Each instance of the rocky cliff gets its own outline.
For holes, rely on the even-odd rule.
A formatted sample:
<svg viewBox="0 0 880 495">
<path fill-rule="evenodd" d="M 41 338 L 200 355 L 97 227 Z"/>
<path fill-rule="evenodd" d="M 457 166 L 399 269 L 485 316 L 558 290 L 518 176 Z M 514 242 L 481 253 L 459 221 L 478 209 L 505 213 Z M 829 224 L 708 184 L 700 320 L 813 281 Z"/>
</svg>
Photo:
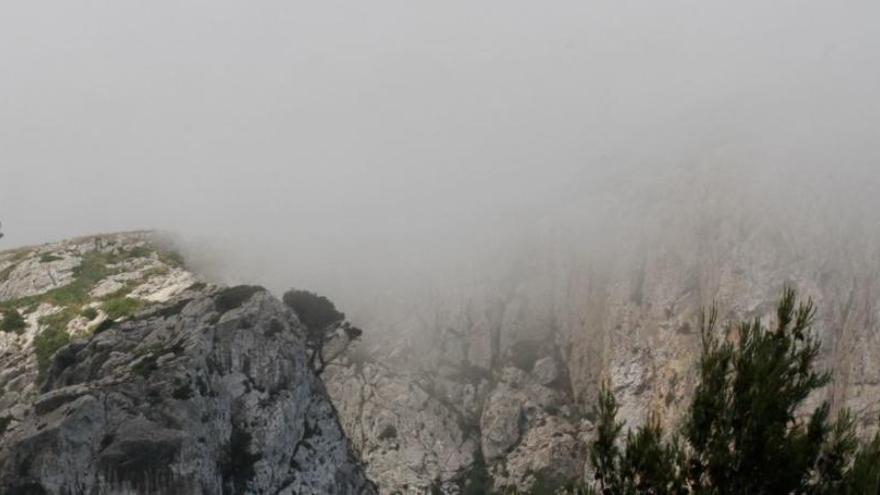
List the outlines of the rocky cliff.
<svg viewBox="0 0 880 495">
<path fill-rule="evenodd" d="M 730 221 L 676 216 L 688 235 L 654 237 L 656 243 L 603 228 L 613 252 L 578 250 L 581 240 L 553 229 L 534 239 L 532 245 L 501 263 L 498 273 L 445 289 L 408 294 L 401 306 L 385 305 L 366 327 L 365 340 L 327 368 L 319 381 L 305 366 L 298 322 L 288 309 L 265 291 L 246 287 L 228 289 L 200 282 L 172 252 L 147 234 L 100 236 L 0 254 L 0 304 L 5 309 L 0 336 L 0 485 L 2 493 L 106 493 L 150 491 L 165 493 L 373 493 L 372 479 L 387 494 L 453 494 L 508 487 L 526 488 L 588 475 L 587 446 L 593 432 L 591 409 L 600 381 L 608 379 L 621 402 L 623 418 L 634 427 L 652 410 L 671 425 L 688 404 L 699 348 L 697 318 L 701 307 L 716 303 L 723 318 L 768 317 L 784 284 L 814 299 L 820 311 L 816 328 L 823 341 L 823 365 L 834 373 L 834 382 L 813 399 L 853 408 L 865 432 L 875 428 L 880 405 L 880 303 L 880 258 L 873 237 L 828 238 L 823 231 L 777 230 L 775 221 Z"/>
<path fill-rule="evenodd" d="M 819 312 L 815 329 L 822 341 L 822 366 L 833 373 L 833 382 L 810 400 L 853 409 L 865 434 L 876 429 L 880 403 L 880 239 L 871 211 L 845 225 L 829 206 L 809 194 L 795 204 L 788 193 L 777 204 L 765 200 L 768 194 L 707 199 L 704 209 L 645 197 L 653 209 L 650 222 L 629 219 L 619 198 L 609 203 L 620 210 L 598 209 L 599 218 L 577 233 L 567 220 L 536 235 L 493 276 L 463 277 L 460 284 L 402 297 L 407 302 L 371 326 L 362 347 L 327 373 L 328 390 L 339 407 L 342 423 L 368 463 L 368 474 L 388 493 L 461 492 L 471 479 L 488 479 L 495 488 L 545 485 L 589 474 L 585 451 L 593 431 L 591 412 L 601 381 L 608 380 L 621 404 L 621 414 L 629 426 L 641 425 L 649 412 L 656 412 L 666 425 L 674 425 L 686 407 L 695 383 L 700 344 L 698 324 L 701 309 L 716 304 L 724 321 L 758 317 L 768 320 L 785 285 L 816 301 Z M 647 210 L 633 201 L 633 217 Z"/>
<path fill-rule="evenodd" d="M 41 494 L 198 493 L 359 494 L 375 493 L 346 437 L 323 385 L 307 365 L 298 320 L 282 303 L 260 287 L 217 287 L 200 282 L 182 267 L 179 258 L 147 234 L 136 233 L 83 239 L 0 254 L 0 304 L 4 308 L 3 331 L 0 335 L 0 493 Z"/>
</svg>

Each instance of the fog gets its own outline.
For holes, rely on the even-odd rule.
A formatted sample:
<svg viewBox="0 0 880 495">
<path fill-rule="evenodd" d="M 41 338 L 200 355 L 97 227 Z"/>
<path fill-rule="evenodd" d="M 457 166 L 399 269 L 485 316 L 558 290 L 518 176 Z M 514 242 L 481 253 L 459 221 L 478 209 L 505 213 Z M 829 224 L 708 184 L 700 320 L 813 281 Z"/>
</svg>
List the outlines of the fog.
<svg viewBox="0 0 880 495">
<path fill-rule="evenodd" d="M 669 218 L 719 203 L 731 214 L 746 210 L 805 224 L 814 219 L 842 229 L 820 229 L 817 237 L 875 236 L 880 228 L 880 3 L 872 1 L 467 2 L 121 1 L 11 2 L 0 3 L 0 218 L 4 226 L 3 249 L 92 233 L 148 228 L 173 232 L 199 266 L 231 281 L 256 281 L 277 289 L 289 285 L 313 288 L 350 302 L 360 294 L 455 282 L 512 257 L 537 234 L 549 228 L 569 232 L 577 250 L 614 253 L 617 230 L 663 230 Z"/>
</svg>

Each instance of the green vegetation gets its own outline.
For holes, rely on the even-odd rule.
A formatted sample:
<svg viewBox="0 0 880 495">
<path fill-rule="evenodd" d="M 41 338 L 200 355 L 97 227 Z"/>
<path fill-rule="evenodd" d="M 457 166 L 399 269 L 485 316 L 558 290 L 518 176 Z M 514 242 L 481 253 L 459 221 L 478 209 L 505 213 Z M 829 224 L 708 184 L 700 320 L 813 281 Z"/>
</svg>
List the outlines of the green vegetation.
<svg viewBox="0 0 880 495">
<path fill-rule="evenodd" d="M 26 322 L 19 311 L 13 308 L 3 311 L 3 319 L 1 324 L 0 322 L 0 330 L 19 334 L 26 328 Z"/>
<path fill-rule="evenodd" d="M 291 289 L 283 295 L 283 302 L 295 313 L 305 328 L 306 346 L 309 356 L 309 363 L 313 370 L 319 375 L 324 371 L 327 361 L 332 359 L 336 356 L 332 356 L 328 359 L 324 355 L 324 346 L 341 328 L 350 342 L 356 340 L 362 336 L 362 330 L 354 326 L 345 319 L 345 314 L 337 310 L 334 304 L 327 298 L 308 291 Z"/>
<path fill-rule="evenodd" d="M 89 293 L 98 283 L 107 277 L 118 273 L 118 269 L 111 266 L 127 259 L 150 256 L 154 251 L 143 245 L 117 254 L 98 251 L 90 251 L 84 255 L 79 266 L 73 270 L 73 280 L 68 284 L 37 295 L 29 296 L 0 303 L 0 310 L 4 315 L 2 329 L 8 331 L 19 331 L 23 329 L 21 311 L 31 311 L 43 302 L 63 308 L 57 313 L 40 319 L 40 324 L 43 328 L 33 340 L 41 379 L 50 364 L 52 357 L 57 350 L 68 342 L 67 326 L 71 320 L 80 315 L 92 321 L 99 315 L 94 307 L 83 307 L 93 301 Z M 131 291 L 131 286 L 127 286 L 104 298 L 101 309 L 107 313 L 110 319 L 119 319 L 132 315 L 144 306 L 144 301 L 126 297 Z M 44 263 L 63 259 L 51 254 L 45 254 L 40 256 L 40 261 Z M 0 272 L 0 277 L 8 277 L 15 265 L 13 265 Z M 166 259 L 175 260 L 175 255 L 165 254 Z M 108 328 L 112 323 L 102 326 L 102 329 Z M 27 255 L 30 251 L 24 251 L 22 257 Z"/>
<path fill-rule="evenodd" d="M 215 305 L 219 313 L 224 313 L 230 311 L 239 307 L 247 301 L 254 295 L 265 290 L 261 287 L 257 286 L 241 285 L 225 289 L 215 297 Z"/>
<path fill-rule="evenodd" d="M 703 348 L 699 371 L 700 378 L 691 407 L 679 432 L 668 437 L 654 416 L 635 432 L 629 432 L 621 445 L 619 439 L 624 426 L 616 418 L 618 408 L 614 395 L 605 387 L 597 407 L 597 437 L 591 448 L 591 461 L 595 469 L 599 493 L 606 494 L 876 494 L 880 485 L 880 434 L 865 444 L 858 441 L 852 416 L 844 410 L 832 421 L 830 407 L 826 402 L 802 417 L 798 413 L 809 395 L 829 382 L 831 375 L 813 370 L 820 346 L 811 331 L 815 310 L 811 301 L 797 304 L 794 291 L 786 289 L 777 309 L 777 327 L 766 329 L 759 320 L 742 322 L 719 337 L 716 327 L 717 314 L 714 310 L 702 321 Z"/>
<path fill-rule="evenodd" d="M 39 259 L 40 263 L 51 263 L 51 262 L 63 260 L 64 258 L 61 257 L 50 253 L 45 253 L 41 255 Z"/>
<path fill-rule="evenodd" d="M 115 259 L 110 255 L 95 251 L 85 254 L 80 265 L 73 270 L 74 280 L 66 285 L 49 291 L 43 294 L 7 301 L 2 304 L 4 312 L 17 311 L 23 308 L 32 308 L 43 302 L 62 307 L 60 312 L 41 318 L 40 324 L 43 329 L 35 336 L 34 346 L 38 364 L 39 379 L 42 379 L 50 364 L 54 353 L 69 342 L 67 324 L 80 313 L 80 308 L 89 301 L 89 292 L 95 284 L 112 273 L 108 267 Z"/>
<path fill-rule="evenodd" d="M 66 285 L 46 292 L 42 294 L 20 298 L 2 303 L 3 312 L 18 311 L 23 308 L 33 308 L 39 304 L 45 302 L 62 307 L 60 312 L 41 318 L 40 324 L 43 328 L 33 340 L 38 363 L 39 379 L 43 377 L 49 366 L 55 352 L 69 342 L 67 331 L 67 324 L 80 313 L 80 308 L 90 300 L 89 291 L 101 280 L 112 273 L 108 265 L 115 262 L 115 258 L 109 254 L 93 251 L 84 255 L 80 265 L 73 270 L 73 281 Z"/>
<path fill-rule="evenodd" d="M 465 480 L 463 481 L 461 494 L 465 495 L 484 495 L 492 493 L 492 479 L 480 448 L 477 448 L 474 454 L 474 461 Z"/>
<path fill-rule="evenodd" d="M 94 320 L 98 316 L 98 312 L 95 308 L 91 307 L 86 307 L 81 310 L 80 315 L 90 321 Z"/>
<path fill-rule="evenodd" d="M 80 265 L 73 270 L 73 280 L 68 284 L 37 295 L 29 296 L 0 303 L 0 311 L 3 315 L 0 331 L 21 332 L 26 326 L 22 313 L 33 311 L 39 304 L 46 303 L 62 308 L 59 312 L 40 319 L 41 329 L 34 339 L 34 346 L 38 364 L 39 379 L 42 380 L 51 363 L 52 356 L 71 339 L 66 331 L 69 322 L 78 316 L 93 320 L 98 316 L 97 309 L 85 305 L 94 302 L 88 293 L 102 280 L 119 272 L 120 268 L 113 266 L 126 260 L 156 256 L 161 261 L 172 267 L 183 267 L 183 258 L 176 252 L 165 249 L 157 249 L 145 245 L 114 253 L 94 250 L 83 255 Z M 113 321 L 130 316 L 145 306 L 145 301 L 127 297 L 133 288 L 130 283 L 118 291 L 103 298 L 100 309 L 108 314 L 109 320 L 95 328 L 93 332 L 100 332 L 112 326 Z M 29 249 L 17 253 L 12 260 L 13 264 L 0 271 L 0 282 L 6 281 L 19 262 L 34 252 Z M 42 264 L 64 259 L 52 253 L 43 253 L 39 259 Z M 169 267 L 157 267 L 147 273 L 145 277 L 168 273 Z M 139 371 L 149 374 L 151 360 L 147 359 Z"/>
<path fill-rule="evenodd" d="M 2 303 L 2 308 L 22 308 L 35 306 L 40 303 L 45 302 L 64 307 L 81 306 L 90 302 L 89 293 L 94 286 L 103 279 L 118 272 L 110 266 L 128 259 L 148 256 L 151 252 L 148 247 L 142 246 L 117 254 L 94 251 L 86 253 L 83 257 L 80 265 L 73 270 L 73 281 L 66 285 L 41 294 L 8 301 Z M 160 259 L 173 266 L 179 266 L 182 262 L 181 256 L 173 251 L 156 251 Z"/>
<path fill-rule="evenodd" d="M 107 314 L 110 319 L 116 320 L 130 316 L 143 307 L 143 301 L 125 296 L 117 296 L 107 299 L 102 303 L 101 308 Z"/>
<path fill-rule="evenodd" d="M 0 437 L 2 437 L 5 433 L 7 429 L 13 418 L 10 416 L 3 416 L 5 417 L 0 417 Z"/>
<path fill-rule="evenodd" d="M 42 381 L 51 363 L 51 358 L 58 350 L 69 342 L 70 338 L 66 328 L 68 323 L 73 317 L 68 310 L 64 310 L 56 314 L 42 318 L 40 321 L 41 326 L 45 326 L 42 331 L 35 336 L 33 343 L 38 365 L 38 381 Z"/>
<path fill-rule="evenodd" d="M 47 302 L 57 306 L 67 307 L 76 305 L 81 306 L 89 301 L 89 292 L 96 283 L 112 273 L 108 266 L 115 261 L 114 257 L 108 254 L 93 251 L 86 254 L 78 267 L 73 270 L 74 280 L 67 285 L 53 289 L 42 294 L 20 298 L 2 303 L 5 308 L 22 308 L 34 306 L 42 302 Z"/>
<path fill-rule="evenodd" d="M 477 456 L 470 477 L 463 482 L 464 493 L 603 495 L 763 495 L 783 494 L 806 495 L 857 495 L 880 494 L 880 432 L 869 441 L 859 441 L 852 413 L 844 409 L 833 418 L 827 402 L 806 411 L 805 399 L 829 382 L 830 374 L 814 370 L 820 346 L 811 330 L 816 312 L 811 301 L 798 303 L 795 292 L 786 288 L 777 308 L 777 325 L 767 329 L 759 319 L 744 321 L 719 333 L 715 309 L 702 319 L 702 353 L 699 365 L 699 382 L 682 425 L 672 432 L 665 432 L 656 415 L 649 415 L 646 424 L 623 435 L 625 424 L 617 420 L 618 402 L 605 384 L 593 414 L 596 418 L 596 437 L 590 446 L 590 460 L 595 472 L 595 480 L 562 483 L 536 475 L 532 490 L 492 492 L 485 463 Z"/>
</svg>

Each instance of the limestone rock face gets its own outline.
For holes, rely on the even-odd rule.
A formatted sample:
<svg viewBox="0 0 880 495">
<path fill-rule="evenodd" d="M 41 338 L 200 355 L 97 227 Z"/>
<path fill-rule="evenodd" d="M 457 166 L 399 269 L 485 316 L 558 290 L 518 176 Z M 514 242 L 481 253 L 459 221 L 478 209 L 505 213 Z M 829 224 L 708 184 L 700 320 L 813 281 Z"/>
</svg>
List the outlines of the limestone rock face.
<svg viewBox="0 0 880 495">
<path fill-rule="evenodd" d="M 82 239 L 13 253 L 0 253 L 0 266 L 14 267 L 1 285 L 4 296 L 0 307 L 23 314 L 25 327 L 0 333 L 0 490 L 3 494 L 215 494 L 259 493 L 296 494 L 376 494 L 342 428 L 322 382 L 308 366 L 299 321 L 280 301 L 258 286 L 218 287 L 200 282 L 143 233 Z M 40 286 L 44 292 L 35 292 L 34 278 L 15 273 L 40 261 L 58 265 L 54 284 Z"/>
<path fill-rule="evenodd" d="M 124 485 L 175 487 L 183 494 L 237 489 L 243 478 L 257 488 L 290 486 L 293 491 L 372 490 L 368 478 L 387 494 L 460 494 L 473 479 L 488 479 L 494 488 L 546 486 L 576 477 L 590 479 L 586 448 L 594 432 L 590 413 L 602 381 L 608 381 L 619 401 L 621 418 L 634 428 L 653 411 L 667 427 L 676 423 L 687 406 L 695 383 L 700 346 L 699 309 L 716 303 L 723 321 L 759 317 L 772 324 L 774 305 L 784 285 L 795 287 L 820 308 L 815 328 L 822 341 L 822 365 L 833 372 L 833 382 L 808 400 L 852 408 L 864 432 L 874 431 L 880 411 L 880 260 L 875 242 L 863 237 L 832 239 L 797 227 L 779 234 L 763 216 L 719 224 L 701 210 L 686 218 L 677 210 L 662 227 L 686 236 L 626 236 L 603 224 L 601 236 L 610 236 L 607 252 L 578 252 L 578 240 L 550 234 L 504 264 L 498 276 L 432 290 L 422 300 L 417 294 L 393 295 L 396 304 L 374 303 L 376 314 L 356 320 L 366 330 L 363 341 L 327 367 L 319 382 L 297 364 L 288 369 L 310 393 L 281 385 L 276 361 L 301 359 L 274 348 L 287 341 L 263 332 L 272 314 L 295 335 L 298 324 L 280 317 L 286 311 L 263 292 L 226 311 L 217 310 L 220 289 L 205 285 L 141 233 L 88 238 L 0 254 L 0 308 L 16 307 L 25 322 L 21 329 L 0 334 L 0 438 L 1 480 L 18 468 L 50 493 L 71 480 L 104 489 Z M 182 459 L 135 476 L 118 465 L 139 452 Z M 325 443 L 309 456 L 301 434 L 351 440 L 350 463 L 341 450 Z M 235 464 L 254 468 L 224 474 L 226 446 L 239 445 Z M 295 398 L 290 405 L 270 393 L 279 387 Z M 316 397 L 305 411 L 306 396 L 322 396 L 324 385 L 333 405 Z M 299 446 L 289 454 L 273 437 Z M 355 481 L 326 486 L 327 476 Z M 17 457 L 28 451 L 42 453 L 32 460 Z M 363 460 L 363 473 L 356 471 L 356 454 Z M 180 342 L 184 351 L 163 351 Z M 105 439 L 101 428 L 116 432 Z"/>
<path fill-rule="evenodd" d="M 321 384 L 308 367 L 295 319 L 277 299 L 259 288 L 237 287 L 208 294 L 184 293 L 181 298 L 96 334 L 89 341 L 72 343 L 57 353 L 40 394 L 7 429 L 0 442 L 0 491 L 11 494 L 38 486 L 48 493 L 199 493 L 374 494 L 344 434 Z"/>
<path fill-rule="evenodd" d="M 522 435 L 526 419 L 522 404 L 518 397 L 515 397 L 513 391 L 504 386 L 499 386 L 491 394 L 482 414 L 480 424 L 481 428 L 482 452 L 486 459 L 492 461 L 501 457 L 518 444 Z"/>
<path fill-rule="evenodd" d="M 407 468 L 408 486 L 427 486 L 439 476 L 444 493 L 458 493 L 474 471 L 485 469 L 495 488 L 534 486 L 535 482 L 589 476 L 586 448 L 593 434 L 591 411 L 603 380 L 609 383 L 620 404 L 620 419 L 635 428 L 654 412 L 666 427 L 677 425 L 694 391 L 700 348 L 699 311 L 715 303 L 724 322 L 758 318 L 773 326 L 775 305 L 785 285 L 796 288 L 802 298 L 812 298 L 819 311 L 814 329 L 822 343 L 821 366 L 833 372 L 833 382 L 809 398 L 809 406 L 827 400 L 833 408 L 851 407 L 865 435 L 875 432 L 880 408 L 880 265 L 876 231 L 832 239 L 818 226 L 785 223 L 767 212 L 721 221 L 703 210 L 684 217 L 678 209 L 662 227 L 677 235 L 619 232 L 604 227 L 600 235 L 610 237 L 607 251 L 583 253 L 573 248 L 580 240 L 554 234 L 534 240 L 535 246 L 516 257 L 497 278 L 433 291 L 427 300 L 414 302 L 389 315 L 376 315 L 359 352 L 393 373 L 434 392 L 445 412 L 420 407 L 414 414 L 455 414 L 461 418 L 463 435 L 477 447 L 473 462 L 456 473 Z M 385 463 L 368 466 L 369 474 L 388 492 L 414 493 L 396 482 L 400 474 L 369 430 L 363 430 L 357 444 Z M 356 409 L 380 418 L 390 401 L 365 395 Z M 335 386 L 330 390 L 343 418 L 353 414 Z M 427 422 L 426 429 L 443 423 Z"/>
<path fill-rule="evenodd" d="M 346 367 L 332 366 L 323 376 L 340 416 L 341 422 L 366 465 L 368 476 L 380 486 L 382 493 L 427 493 L 433 488 L 455 493 L 457 485 L 453 481 L 472 464 L 478 440 L 469 435 L 461 414 L 448 404 L 431 386 L 431 382 L 411 376 L 396 374 L 374 362 Z"/>
<path fill-rule="evenodd" d="M 17 311 L 26 322 L 25 327 L 0 331 L 0 417 L 4 417 L 4 410 L 32 400 L 37 391 L 34 385 L 46 370 L 52 353 L 73 338 L 86 338 L 108 320 L 125 320 L 139 310 L 171 299 L 198 281 L 197 277 L 186 269 L 162 239 L 147 231 L 80 238 L 36 247 L 0 252 L 0 314 L 5 319 L 7 311 Z"/>
<path fill-rule="evenodd" d="M 571 405 L 570 392 L 560 385 L 562 376 L 548 371 L 558 366 L 554 356 L 547 356 L 530 372 L 510 365 L 491 372 L 477 368 L 458 369 L 458 373 L 436 374 L 410 372 L 401 364 L 391 367 L 372 361 L 358 363 L 344 361 L 330 366 L 323 377 L 340 414 L 341 422 L 366 463 L 368 476 L 378 484 L 383 493 L 461 493 L 476 469 L 483 468 L 498 488 L 530 487 L 539 479 L 566 481 L 583 475 L 586 456 L 585 434 L 592 426 L 577 416 Z"/>
</svg>

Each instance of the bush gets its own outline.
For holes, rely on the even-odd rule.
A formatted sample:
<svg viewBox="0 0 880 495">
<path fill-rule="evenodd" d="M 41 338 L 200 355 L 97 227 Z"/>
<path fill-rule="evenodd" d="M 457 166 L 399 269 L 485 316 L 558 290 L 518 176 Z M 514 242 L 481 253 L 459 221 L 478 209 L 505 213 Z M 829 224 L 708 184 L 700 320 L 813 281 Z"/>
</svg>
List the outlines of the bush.
<svg viewBox="0 0 880 495">
<path fill-rule="evenodd" d="M 26 328 L 26 321 L 18 310 L 14 308 L 3 310 L 3 319 L 1 324 L 0 322 L 0 330 L 19 334 Z"/>
<path fill-rule="evenodd" d="M 327 298 L 308 291 L 296 290 L 291 290 L 283 295 L 283 302 L 296 313 L 300 321 L 306 328 L 309 332 L 321 332 L 326 328 L 342 322 L 345 318 L 345 314 L 338 311 L 333 303 Z"/>
<path fill-rule="evenodd" d="M 119 296 L 107 300 L 101 305 L 101 309 L 107 314 L 109 318 L 115 320 L 132 315 L 140 309 L 143 305 L 142 301 L 124 296 Z"/>
<path fill-rule="evenodd" d="M 215 297 L 215 306 L 220 313 L 224 313 L 230 311 L 239 307 L 252 298 L 256 294 L 265 290 L 261 287 L 257 286 L 241 285 L 232 287 L 226 288 Z"/>
<path fill-rule="evenodd" d="M 35 337 L 33 343 L 38 365 L 38 380 L 42 381 L 51 363 L 51 359 L 58 350 L 69 342 L 70 338 L 66 330 L 66 325 L 62 325 L 53 321 Z"/>
<path fill-rule="evenodd" d="M 0 417 L 0 437 L 2 437 L 5 433 L 7 429 L 13 418 L 10 416 L 3 416 L 5 417 Z"/>
<path fill-rule="evenodd" d="M 85 307 L 80 313 L 81 316 L 91 321 L 98 317 L 98 312 L 95 308 L 91 307 Z"/>
<path fill-rule="evenodd" d="M 63 258 L 59 256 L 53 254 L 47 253 L 41 255 L 39 259 L 40 263 L 51 263 L 51 262 L 63 260 Z"/>
</svg>

